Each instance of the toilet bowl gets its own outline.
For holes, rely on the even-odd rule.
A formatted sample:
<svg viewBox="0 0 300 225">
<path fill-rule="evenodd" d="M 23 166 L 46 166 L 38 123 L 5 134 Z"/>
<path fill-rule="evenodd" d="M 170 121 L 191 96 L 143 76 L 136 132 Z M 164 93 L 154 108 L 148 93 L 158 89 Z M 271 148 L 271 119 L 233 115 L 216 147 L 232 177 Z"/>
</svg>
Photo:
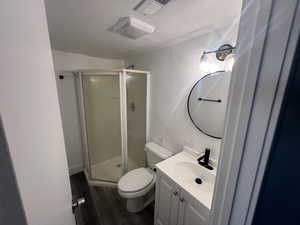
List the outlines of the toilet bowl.
<svg viewBox="0 0 300 225">
<path fill-rule="evenodd" d="M 149 204 L 154 200 L 154 188 L 156 179 L 155 168 L 155 164 L 171 156 L 172 154 L 170 151 L 152 142 L 145 144 L 145 149 L 147 157 L 147 163 L 148 167 L 144 168 L 145 167 L 135 169 L 130 171 L 122 176 L 118 183 L 118 191 L 121 197 L 127 199 L 127 210 L 134 213 L 138 212 L 142 210 Z"/>
</svg>

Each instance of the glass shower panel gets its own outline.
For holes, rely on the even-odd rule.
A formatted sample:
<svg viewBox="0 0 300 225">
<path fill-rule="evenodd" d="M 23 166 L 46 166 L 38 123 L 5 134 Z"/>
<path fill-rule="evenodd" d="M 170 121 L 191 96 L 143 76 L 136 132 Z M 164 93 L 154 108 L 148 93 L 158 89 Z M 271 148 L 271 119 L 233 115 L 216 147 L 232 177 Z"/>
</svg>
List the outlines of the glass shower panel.
<svg viewBox="0 0 300 225">
<path fill-rule="evenodd" d="M 147 74 L 131 73 L 127 73 L 126 80 L 127 107 L 127 136 L 128 158 L 128 171 L 137 168 L 145 166 L 145 153 L 144 149 L 146 141 L 146 125 L 147 103 Z"/>
<path fill-rule="evenodd" d="M 91 179 L 113 182 L 117 182 L 121 176 L 123 171 L 122 164 L 121 149 L 121 130 L 120 107 L 120 88 L 119 75 L 83 75 L 82 78 L 83 96 L 85 115 L 86 130 L 89 166 Z"/>
</svg>

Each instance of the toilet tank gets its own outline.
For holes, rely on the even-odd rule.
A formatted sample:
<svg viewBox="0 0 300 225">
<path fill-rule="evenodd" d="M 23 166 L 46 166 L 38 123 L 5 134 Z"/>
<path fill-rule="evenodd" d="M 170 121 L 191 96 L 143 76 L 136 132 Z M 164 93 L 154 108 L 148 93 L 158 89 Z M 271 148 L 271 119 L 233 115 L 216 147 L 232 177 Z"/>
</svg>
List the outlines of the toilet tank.
<svg viewBox="0 0 300 225">
<path fill-rule="evenodd" d="M 171 152 L 167 149 L 153 142 L 150 142 L 145 145 L 145 149 L 147 157 L 147 162 L 148 166 L 152 169 L 154 169 L 156 164 L 172 156 L 172 152 Z"/>
</svg>

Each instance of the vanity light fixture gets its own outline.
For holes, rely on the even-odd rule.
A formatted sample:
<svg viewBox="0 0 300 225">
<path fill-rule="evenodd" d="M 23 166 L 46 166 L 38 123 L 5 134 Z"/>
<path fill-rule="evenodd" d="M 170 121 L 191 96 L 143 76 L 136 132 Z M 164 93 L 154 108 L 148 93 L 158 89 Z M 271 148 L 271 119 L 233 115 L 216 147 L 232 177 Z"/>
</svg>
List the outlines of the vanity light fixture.
<svg viewBox="0 0 300 225">
<path fill-rule="evenodd" d="M 216 60 L 208 55 L 204 54 L 201 56 L 200 63 L 200 67 L 201 71 L 205 74 L 208 73 L 212 73 L 221 70 L 223 70 L 223 63 L 217 62 L 216 61 Z"/>
<path fill-rule="evenodd" d="M 234 56 L 236 55 L 232 54 L 226 58 L 225 66 L 224 70 L 227 71 L 232 71 L 233 66 L 235 62 L 235 58 Z"/>
<path fill-rule="evenodd" d="M 216 58 L 221 61 L 224 61 L 228 56 L 232 54 L 234 49 L 236 48 L 234 47 L 229 44 L 225 44 L 221 46 L 220 46 L 218 50 L 216 52 Z"/>
<path fill-rule="evenodd" d="M 216 58 L 220 61 L 224 61 L 227 57 L 228 56 L 231 54 L 233 54 L 233 52 L 236 48 L 229 44 L 224 44 L 220 46 L 217 50 L 209 51 L 204 51 L 202 57 L 207 54 L 216 53 Z"/>
<path fill-rule="evenodd" d="M 208 51 L 204 51 L 201 57 L 201 63 L 200 65 L 202 70 L 206 72 L 214 72 L 220 70 L 231 71 L 235 61 L 234 56 L 234 50 L 237 48 L 229 44 L 223 44 L 216 50 Z M 217 61 L 208 60 L 208 55 L 210 55 L 211 54 L 215 54 L 215 58 L 219 60 Z"/>
</svg>

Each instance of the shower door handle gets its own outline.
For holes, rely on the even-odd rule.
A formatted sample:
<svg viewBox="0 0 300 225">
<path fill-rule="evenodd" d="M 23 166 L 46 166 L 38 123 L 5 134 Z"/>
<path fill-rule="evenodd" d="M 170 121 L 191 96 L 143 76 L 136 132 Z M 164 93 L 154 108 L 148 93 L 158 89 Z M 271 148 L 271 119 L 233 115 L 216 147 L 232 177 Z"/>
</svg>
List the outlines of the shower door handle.
<svg viewBox="0 0 300 225">
<path fill-rule="evenodd" d="M 135 103 L 134 101 L 130 103 L 130 108 L 132 112 L 134 112 L 136 108 Z"/>
</svg>

